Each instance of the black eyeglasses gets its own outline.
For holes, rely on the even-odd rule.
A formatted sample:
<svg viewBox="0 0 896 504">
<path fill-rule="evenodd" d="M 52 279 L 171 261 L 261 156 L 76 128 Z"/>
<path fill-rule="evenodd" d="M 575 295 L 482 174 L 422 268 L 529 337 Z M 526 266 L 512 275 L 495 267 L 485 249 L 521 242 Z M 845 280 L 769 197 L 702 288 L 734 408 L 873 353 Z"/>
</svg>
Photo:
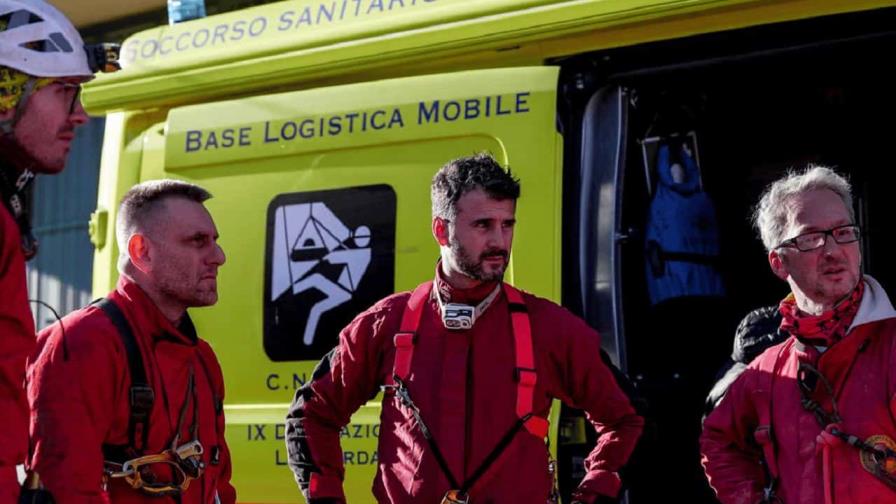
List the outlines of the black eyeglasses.
<svg viewBox="0 0 896 504">
<path fill-rule="evenodd" d="M 837 244 L 846 244 L 855 242 L 859 240 L 861 235 L 861 231 L 859 226 L 852 224 L 840 226 L 828 230 L 805 233 L 784 241 L 774 248 L 795 248 L 803 252 L 817 249 L 824 246 L 826 242 L 827 236 L 831 236 Z"/>
<path fill-rule="evenodd" d="M 81 87 L 80 83 L 69 82 L 61 80 L 58 80 L 53 83 L 59 84 L 62 88 L 62 92 L 66 98 L 70 95 L 69 115 L 73 114 L 75 110 L 80 97 Z"/>
</svg>

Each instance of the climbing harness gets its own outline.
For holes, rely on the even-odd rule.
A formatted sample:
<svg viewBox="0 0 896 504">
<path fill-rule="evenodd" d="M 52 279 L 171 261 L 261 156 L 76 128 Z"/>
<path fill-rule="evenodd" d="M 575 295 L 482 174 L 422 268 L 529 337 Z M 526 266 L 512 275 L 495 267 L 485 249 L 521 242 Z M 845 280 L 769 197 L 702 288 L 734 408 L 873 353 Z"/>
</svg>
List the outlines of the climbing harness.
<svg viewBox="0 0 896 504">
<path fill-rule="evenodd" d="M 189 369 L 187 390 L 180 410 L 177 427 L 167 449 L 155 454 L 143 454 L 147 443 L 149 431 L 148 422 L 155 399 L 155 394 L 148 382 L 142 356 L 130 325 L 119 307 L 111 300 L 105 298 L 96 302 L 117 329 L 127 354 L 132 383 L 129 390 L 130 410 L 128 429 L 129 445 L 104 445 L 104 482 L 107 486 L 110 480 L 122 478 L 133 488 L 150 495 L 177 495 L 188 489 L 192 480 L 200 478 L 205 467 L 202 457 L 205 451 L 198 438 L 199 413 L 198 396 L 193 369 Z M 180 436 L 186 419 L 187 410 L 192 403 L 192 420 L 189 430 L 191 440 L 181 444 Z M 159 482 L 152 466 L 167 466 L 171 475 L 170 481 Z"/>
<path fill-rule="evenodd" d="M 524 428 L 537 437 L 544 439 L 548 433 L 549 422 L 544 418 L 534 415 L 532 411 L 535 385 L 537 381 L 532 343 L 531 327 L 527 309 L 521 292 L 506 284 L 503 286 L 511 316 L 515 346 L 516 362 L 514 377 L 517 383 L 516 413 L 518 418 L 483 461 L 462 483 L 454 476 L 429 428 L 423 418 L 419 408 L 412 399 L 407 385 L 415 342 L 425 301 L 430 297 L 433 281 L 418 286 L 412 294 L 403 313 L 400 330 L 393 338 L 396 351 L 392 375 L 387 377 L 384 392 L 394 394 L 396 400 L 412 414 L 433 455 L 452 488 L 442 498 L 442 504 L 470 504 L 469 491 L 510 444 L 518 431 Z M 492 302 L 500 289 L 500 284 L 477 308 L 469 319 L 471 324 Z M 440 308 L 443 302 L 439 299 Z"/>
</svg>

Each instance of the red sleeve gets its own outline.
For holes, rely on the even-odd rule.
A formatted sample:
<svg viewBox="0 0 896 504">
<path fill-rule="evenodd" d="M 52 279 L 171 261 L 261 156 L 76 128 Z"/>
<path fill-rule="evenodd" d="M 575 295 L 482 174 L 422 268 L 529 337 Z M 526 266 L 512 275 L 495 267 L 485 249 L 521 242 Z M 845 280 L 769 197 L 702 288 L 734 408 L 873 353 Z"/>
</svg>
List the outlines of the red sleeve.
<svg viewBox="0 0 896 504">
<path fill-rule="evenodd" d="M 232 462 L 228 446 L 224 437 L 225 429 L 225 419 L 223 414 L 218 416 L 218 431 L 220 434 L 220 443 L 222 467 L 217 482 L 217 492 L 220 500 L 220 504 L 236 504 L 236 488 L 231 484 L 232 470 Z"/>
<path fill-rule="evenodd" d="M 114 415 L 112 407 L 124 399 L 120 384 L 126 383 L 125 359 L 119 353 L 124 351 L 110 339 L 118 337 L 115 330 L 102 315 L 95 313 L 72 324 L 69 317 L 63 320 L 64 334 L 58 323 L 41 332 L 38 339 L 38 352 L 29 367 L 28 398 L 32 409 L 31 432 L 34 450 L 30 468 L 36 471 L 58 504 L 79 504 L 108 503 L 108 495 L 102 491 L 103 459 L 101 447 Z"/>
<path fill-rule="evenodd" d="M 762 500 L 765 475 L 761 463 L 761 450 L 752 441 L 758 422 L 758 416 L 750 397 L 750 391 L 753 390 L 758 371 L 750 365 L 732 384 L 720 404 L 705 420 L 700 440 L 702 463 L 710 484 L 723 504 L 756 504 Z"/>
<path fill-rule="evenodd" d="M 644 421 L 635 411 L 628 398 L 618 385 L 611 371 L 604 363 L 600 356 L 600 339 L 598 334 L 583 321 L 557 306 L 555 315 L 550 318 L 557 321 L 566 320 L 563 324 L 563 347 L 553 363 L 562 384 L 557 397 L 572 406 L 583 410 L 599 435 L 596 446 L 585 460 L 586 475 L 576 491 L 576 497 L 584 502 L 593 501 L 600 495 L 615 497 L 622 486 L 617 472 L 627 461 L 632 452 L 643 429 Z"/>
<path fill-rule="evenodd" d="M 889 386 L 888 390 L 889 398 L 889 408 L 892 418 L 896 418 L 896 362 L 893 361 L 896 360 L 896 338 L 893 338 L 889 354 L 889 361 L 887 366 L 888 374 L 888 380 Z"/>
<path fill-rule="evenodd" d="M 2 424 L 0 431 L 0 504 L 5 504 L 18 496 L 18 485 L 15 469 L 16 464 L 23 463 L 27 452 L 28 422 L 28 408 L 24 385 L 26 360 L 33 349 L 35 339 L 33 320 L 28 303 L 24 259 L 19 248 L 18 231 L 6 210 L 0 204 L 0 417 Z"/>
<path fill-rule="evenodd" d="M 207 363 L 207 368 L 212 375 L 213 384 L 217 400 L 221 401 L 221 411 L 216 417 L 216 431 L 218 435 L 218 444 L 220 451 L 220 469 L 216 481 L 216 491 L 221 504 L 236 504 L 236 488 L 231 484 L 232 472 L 232 462 L 225 435 L 226 421 L 223 409 L 223 402 L 225 398 L 225 391 L 223 375 L 219 362 L 211 346 L 206 342 L 202 340 L 202 359 Z"/>
<path fill-rule="evenodd" d="M 381 381 L 379 375 L 384 345 L 397 328 L 397 320 L 385 321 L 390 310 L 374 308 L 360 315 L 341 332 L 339 345 L 324 357 L 312 374 L 312 381 L 297 391 L 286 421 L 286 439 L 289 464 L 307 501 L 313 498 L 334 498 L 344 502 L 345 498 L 342 484 L 344 477 L 343 457 L 339 437 L 340 430 L 349 423 L 352 414 L 375 394 Z M 395 304 L 403 307 L 405 298 Z"/>
</svg>

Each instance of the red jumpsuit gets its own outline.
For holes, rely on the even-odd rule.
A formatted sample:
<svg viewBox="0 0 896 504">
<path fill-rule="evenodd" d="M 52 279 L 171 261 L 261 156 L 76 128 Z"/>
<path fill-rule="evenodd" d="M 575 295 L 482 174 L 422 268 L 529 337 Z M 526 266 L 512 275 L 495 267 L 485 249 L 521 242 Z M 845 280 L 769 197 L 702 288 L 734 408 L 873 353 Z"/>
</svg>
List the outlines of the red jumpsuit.
<svg viewBox="0 0 896 504">
<path fill-rule="evenodd" d="M 779 478 L 776 494 L 786 504 L 880 504 L 896 502 L 896 492 L 874 477 L 863 465 L 859 450 L 829 435 L 821 435 L 822 427 L 812 413 L 802 407 L 797 381 L 799 362 L 813 363 L 832 385 L 841 417 L 840 430 L 865 440 L 878 434 L 896 441 L 896 313 L 879 283 L 865 276 L 866 289 L 853 325 L 846 337 L 821 353 L 815 347 L 802 345 L 793 337 L 767 350 L 753 361 L 733 384 L 720 404 L 705 421 L 701 441 L 704 469 L 722 504 L 755 504 L 761 501 L 765 475 L 760 463 L 764 444 L 771 441 L 766 429 L 757 429 L 769 418 L 774 439 L 773 452 Z M 827 412 L 831 410 L 831 399 L 821 392 L 818 396 Z"/>
<path fill-rule="evenodd" d="M 16 501 L 19 491 L 15 466 L 24 462 L 27 451 L 28 421 L 28 409 L 24 385 L 26 360 L 34 347 L 35 331 L 33 319 L 28 303 L 25 261 L 21 250 L 19 229 L 6 207 L 0 203 L 0 504 L 9 504 Z"/>
<path fill-rule="evenodd" d="M 151 497 L 133 489 L 122 479 L 111 479 L 106 492 L 103 488 L 103 445 L 127 445 L 130 408 L 128 397 L 131 380 L 126 351 L 114 325 L 99 307 L 89 306 L 65 317 L 60 324 L 54 324 L 39 334 L 37 352 L 28 369 L 28 397 L 32 410 L 31 433 L 34 450 L 30 468 L 36 471 L 58 504 L 117 503 L 174 503 L 175 497 Z M 198 429 L 198 438 L 204 448 L 205 473 L 181 495 L 181 504 L 212 504 L 217 493 L 222 504 L 235 503 L 235 491 L 230 483 L 231 462 L 224 436 L 223 377 L 217 360 L 210 346 L 197 336 L 187 316 L 178 328 L 171 324 L 139 286 L 122 276 L 116 289 L 108 297 L 120 307 L 130 324 L 142 354 L 148 382 L 154 390 L 155 400 L 150 415 L 146 454 L 158 453 L 169 447 L 178 425 L 182 406 L 187 403 L 186 414 L 180 430 L 180 444 L 192 440 L 190 428 L 195 424 Z M 195 379 L 195 394 L 187 393 L 190 372 Z M 164 466 L 152 468 L 162 479 L 166 477 Z"/>
<path fill-rule="evenodd" d="M 514 342 L 507 300 L 502 292 L 469 331 L 449 331 L 442 324 L 437 300 L 432 296 L 424 305 L 412 359 L 408 387 L 453 474 L 460 480 L 471 475 L 517 419 Z M 319 365 L 310 384 L 298 391 L 287 420 L 287 444 L 292 467 L 306 498 L 344 498 L 342 484 L 344 469 L 339 440 L 340 428 L 348 423 L 353 412 L 374 395 L 392 372 L 395 353 L 393 339 L 409 296 L 407 292 L 389 296 L 358 317 L 341 332 L 339 346 Z M 602 436 L 586 461 L 587 473 L 579 489 L 587 502 L 600 495 L 615 496 L 621 485 L 616 471 L 626 462 L 644 425 L 600 358 L 598 334 L 578 318 L 550 301 L 524 294 L 530 320 L 537 375 L 533 410 L 538 416 L 547 417 L 553 397 L 584 410 Z M 450 486 L 407 407 L 397 407 L 395 397 L 387 396 L 383 403 L 378 451 L 379 464 L 372 491 L 379 502 L 402 503 L 439 502 Z M 522 428 L 499 458 L 469 492 L 473 503 L 546 503 L 552 484 L 545 441 Z M 451 289 L 437 278 L 437 285 L 455 302 L 476 302 L 485 297 L 495 284 L 473 293 Z"/>
</svg>

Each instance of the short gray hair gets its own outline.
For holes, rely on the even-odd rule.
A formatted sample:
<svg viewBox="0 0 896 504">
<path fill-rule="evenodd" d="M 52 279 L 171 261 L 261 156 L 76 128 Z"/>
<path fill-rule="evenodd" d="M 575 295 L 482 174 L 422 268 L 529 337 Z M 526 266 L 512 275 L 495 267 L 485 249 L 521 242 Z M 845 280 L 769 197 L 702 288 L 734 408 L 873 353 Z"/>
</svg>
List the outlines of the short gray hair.
<svg viewBox="0 0 896 504">
<path fill-rule="evenodd" d="M 119 272 L 124 272 L 130 259 L 127 251 L 129 239 L 137 232 L 145 233 L 153 215 L 161 206 L 165 199 L 178 197 L 199 203 L 203 203 L 212 197 L 211 193 L 200 186 L 177 180 L 169 179 L 163 179 L 144 182 L 132 187 L 124 196 L 119 206 L 116 223 L 116 238 L 119 249 L 118 268 Z"/>
<path fill-rule="evenodd" d="M 795 197 L 814 190 L 823 189 L 831 190 L 840 196 L 849 213 L 851 222 L 855 222 L 851 187 L 846 178 L 828 167 L 814 165 L 810 165 L 801 171 L 791 172 L 769 185 L 762 195 L 754 210 L 753 217 L 753 223 L 767 251 L 771 251 L 784 240 L 791 200 Z"/>
</svg>

